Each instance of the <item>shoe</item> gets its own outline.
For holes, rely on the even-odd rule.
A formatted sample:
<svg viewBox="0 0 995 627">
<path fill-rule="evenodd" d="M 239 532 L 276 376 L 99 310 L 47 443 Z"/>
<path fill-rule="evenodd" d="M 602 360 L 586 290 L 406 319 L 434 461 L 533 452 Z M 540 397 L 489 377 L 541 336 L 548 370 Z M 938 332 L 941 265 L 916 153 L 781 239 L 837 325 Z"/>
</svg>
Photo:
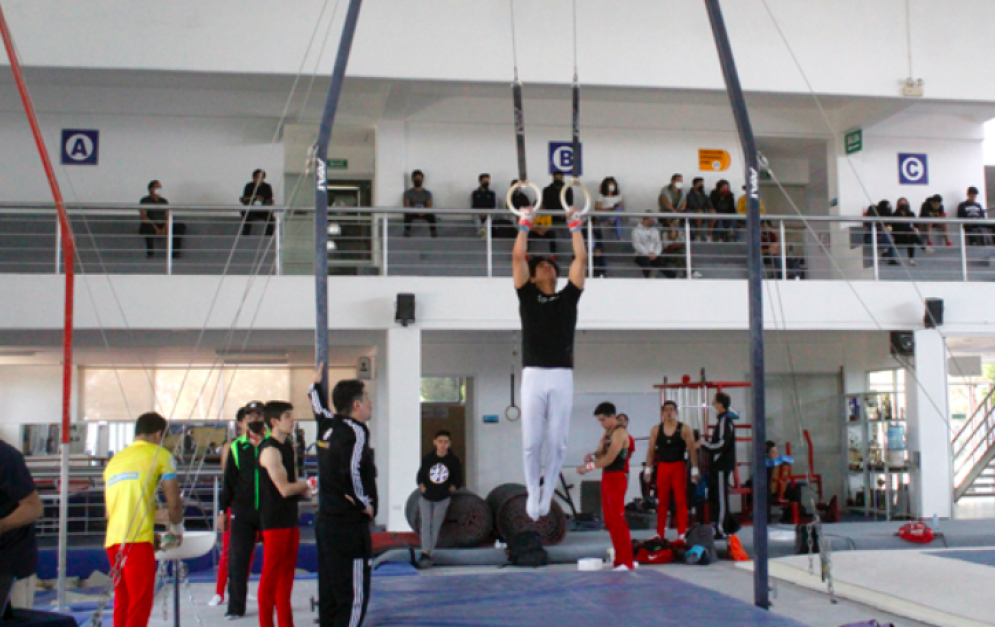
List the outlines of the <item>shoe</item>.
<svg viewBox="0 0 995 627">
<path fill-rule="evenodd" d="M 415 567 L 420 570 L 424 570 L 429 568 L 433 565 L 433 561 L 429 555 L 423 553 L 418 559 L 415 564 Z"/>
<path fill-rule="evenodd" d="M 208 606 L 216 606 L 221 604 L 225 599 L 219 594 L 215 594 L 208 603 Z"/>
<path fill-rule="evenodd" d="M 936 252 L 934 248 L 930 245 L 925 248 L 925 253 L 928 254 L 933 254 Z"/>
<path fill-rule="evenodd" d="M 949 240 L 947 240 L 946 245 L 948 247 L 952 247 L 952 242 Z"/>
<path fill-rule="evenodd" d="M 917 263 L 915 259 L 909 259 L 909 265 L 912 266 L 916 266 L 917 264 Z"/>
<path fill-rule="evenodd" d="M 245 615 L 241 615 L 230 612 L 226 612 L 225 617 L 224 615 L 225 620 L 230 621 L 238 620 L 245 617 L 243 616 Z"/>
<path fill-rule="evenodd" d="M 612 569 L 613 572 L 631 572 L 635 570 L 635 567 L 630 568 L 630 567 L 623 564 Z"/>
<path fill-rule="evenodd" d="M 257 601 L 257 599 L 256 595 L 250 594 L 252 593 L 247 593 L 247 601 Z"/>
<path fill-rule="evenodd" d="M 407 231 L 406 230 L 403 234 L 403 237 L 408 238 L 411 236 L 411 233 Z"/>
<path fill-rule="evenodd" d="M 476 234 L 478 238 L 485 238 L 486 236 L 486 232 L 484 228 L 479 228 Z"/>
<path fill-rule="evenodd" d="M 702 278 L 702 274 L 698 271 L 693 269 L 692 274 L 692 278 L 697 279 L 698 279 Z"/>
<path fill-rule="evenodd" d="M 929 247 L 933 247 L 933 242 L 931 240 L 927 240 L 927 246 Z"/>
<path fill-rule="evenodd" d="M 894 259 L 890 259 L 887 263 L 887 265 L 899 265 L 899 263 L 898 261 Z"/>
<path fill-rule="evenodd" d="M 527 497 L 526 506 L 526 514 L 534 521 L 538 521 L 540 517 L 539 512 L 539 495 L 530 492 Z"/>
</svg>

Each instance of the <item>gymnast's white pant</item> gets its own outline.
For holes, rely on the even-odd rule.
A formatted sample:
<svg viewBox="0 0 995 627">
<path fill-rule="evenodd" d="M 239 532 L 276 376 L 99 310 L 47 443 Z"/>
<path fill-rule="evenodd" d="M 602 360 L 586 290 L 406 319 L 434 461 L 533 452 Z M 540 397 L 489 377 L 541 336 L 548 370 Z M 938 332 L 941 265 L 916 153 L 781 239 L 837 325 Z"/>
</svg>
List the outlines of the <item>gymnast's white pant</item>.
<svg viewBox="0 0 995 627">
<path fill-rule="evenodd" d="M 530 495 L 540 494 L 540 476 L 544 477 L 543 489 L 539 501 L 541 514 L 548 513 L 566 454 L 573 396 L 573 370 L 566 368 L 545 368 L 527 367 L 523 369 L 521 394 L 522 400 L 522 428 L 525 480 Z"/>
</svg>

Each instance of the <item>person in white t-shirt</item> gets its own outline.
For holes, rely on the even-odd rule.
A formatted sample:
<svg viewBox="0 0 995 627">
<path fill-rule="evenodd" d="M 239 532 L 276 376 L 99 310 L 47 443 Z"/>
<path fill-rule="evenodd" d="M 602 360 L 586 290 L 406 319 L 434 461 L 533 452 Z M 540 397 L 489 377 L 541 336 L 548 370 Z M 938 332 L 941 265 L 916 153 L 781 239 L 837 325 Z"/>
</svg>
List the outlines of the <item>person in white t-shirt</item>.
<svg viewBox="0 0 995 627">
<path fill-rule="evenodd" d="M 607 266 L 604 249 L 605 234 L 611 232 L 614 227 L 616 239 L 622 240 L 620 218 L 616 215 L 607 215 L 623 211 L 623 203 L 619 185 L 613 175 L 602 179 L 594 209 L 597 219 L 593 229 L 594 237 L 594 243 L 592 249 L 594 256 L 593 267 L 594 277 L 607 277 Z"/>
</svg>

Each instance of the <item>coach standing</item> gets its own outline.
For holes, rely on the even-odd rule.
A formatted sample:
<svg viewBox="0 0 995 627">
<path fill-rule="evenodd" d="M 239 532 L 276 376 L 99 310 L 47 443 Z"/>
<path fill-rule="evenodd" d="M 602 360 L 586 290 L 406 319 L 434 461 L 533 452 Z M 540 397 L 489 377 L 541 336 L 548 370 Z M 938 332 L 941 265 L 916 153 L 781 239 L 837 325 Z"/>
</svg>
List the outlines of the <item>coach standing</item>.
<svg viewBox="0 0 995 627">
<path fill-rule="evenodd" d="M 43 514 L 43 506 L 21 452 L 0 439 L 0 580 L 12 577 L 15 582 L 10 602 L 13 607 L 28 609 L 33 607 L 35 576 L 38 558 L 37 543 L 34 530 L 34 522 Z M 8 599 L 0 599 L 0 615 L 3 611 Z"/>
<path fill-rule="evenodd" d="M 371 402 L 362 382 L 358 380 L 343 380 L 336 385 L 332 394 L 334 415 L 328 409 L 322 384 L 323 364 L 316 370 L 309 394 L 317 425 L 317 440 L 319 508 L 315 531 L 319 560 L 319 622 L 321 627 L 359 627 L 363 622 L 369 601 L 372 552 L 370 526 L 377 512 L 378 500 L 375 480 L 376 474 L 367 425 L 372 413 Z"/>
</svg>

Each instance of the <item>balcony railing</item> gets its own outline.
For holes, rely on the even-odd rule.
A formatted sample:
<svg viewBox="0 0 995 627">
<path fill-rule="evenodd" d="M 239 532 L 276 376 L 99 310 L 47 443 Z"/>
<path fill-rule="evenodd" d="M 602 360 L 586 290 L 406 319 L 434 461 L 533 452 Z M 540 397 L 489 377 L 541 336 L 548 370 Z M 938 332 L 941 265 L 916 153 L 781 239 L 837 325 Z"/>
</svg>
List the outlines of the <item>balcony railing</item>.
<svg viewBox="0 0 995 627">
<path fill-rule="evenodd" d="M 101 274 L 170 274 L 185 275 L 250 274 L 305 275 L 313 272 L 313 215 L 310 209 L 281 207 L 251 208 L 258 220 L 242 221 L 243 206 L 170 206 L 169 218 L 160 232 L 140 233 L 139 210 L 164 208 L 133 205 L 70 206 L 69 212 L 77 247 L 77 271 Z M 765 275 L 771 280 L 995 281 L 995 221 L 946 219 L 770 216 L 765 216 Z M 434 209 L 438 222 L 435 237 L 425 221 L 415 221 L 408 231 L 404 214 L 417 214 L 424 209 L 330 207 L 328 250 L 330 275 L 470 276 L 511 276 L 511 249 L 517 232 L 512 215 L 505 210 Z M 739 215 L 632 213 L 600 213 L 584 227 L 591 277 L 642 278 L 647 268 L 652 277 L 679 279 L 746 279 L 745 217 Z M 0 273 L 62 273 L 61 243 L 54 207 L 46 205 L 0 205 Z M 572 256 L 566 226 L 555 216 L 548 233 L 533 229 L 530 254 L 556 255 L 565 262 Z M 640 267 L 632 241 L 643 217 L 654 218 L 663 243 L 659 255 Z"/>
</svg>

